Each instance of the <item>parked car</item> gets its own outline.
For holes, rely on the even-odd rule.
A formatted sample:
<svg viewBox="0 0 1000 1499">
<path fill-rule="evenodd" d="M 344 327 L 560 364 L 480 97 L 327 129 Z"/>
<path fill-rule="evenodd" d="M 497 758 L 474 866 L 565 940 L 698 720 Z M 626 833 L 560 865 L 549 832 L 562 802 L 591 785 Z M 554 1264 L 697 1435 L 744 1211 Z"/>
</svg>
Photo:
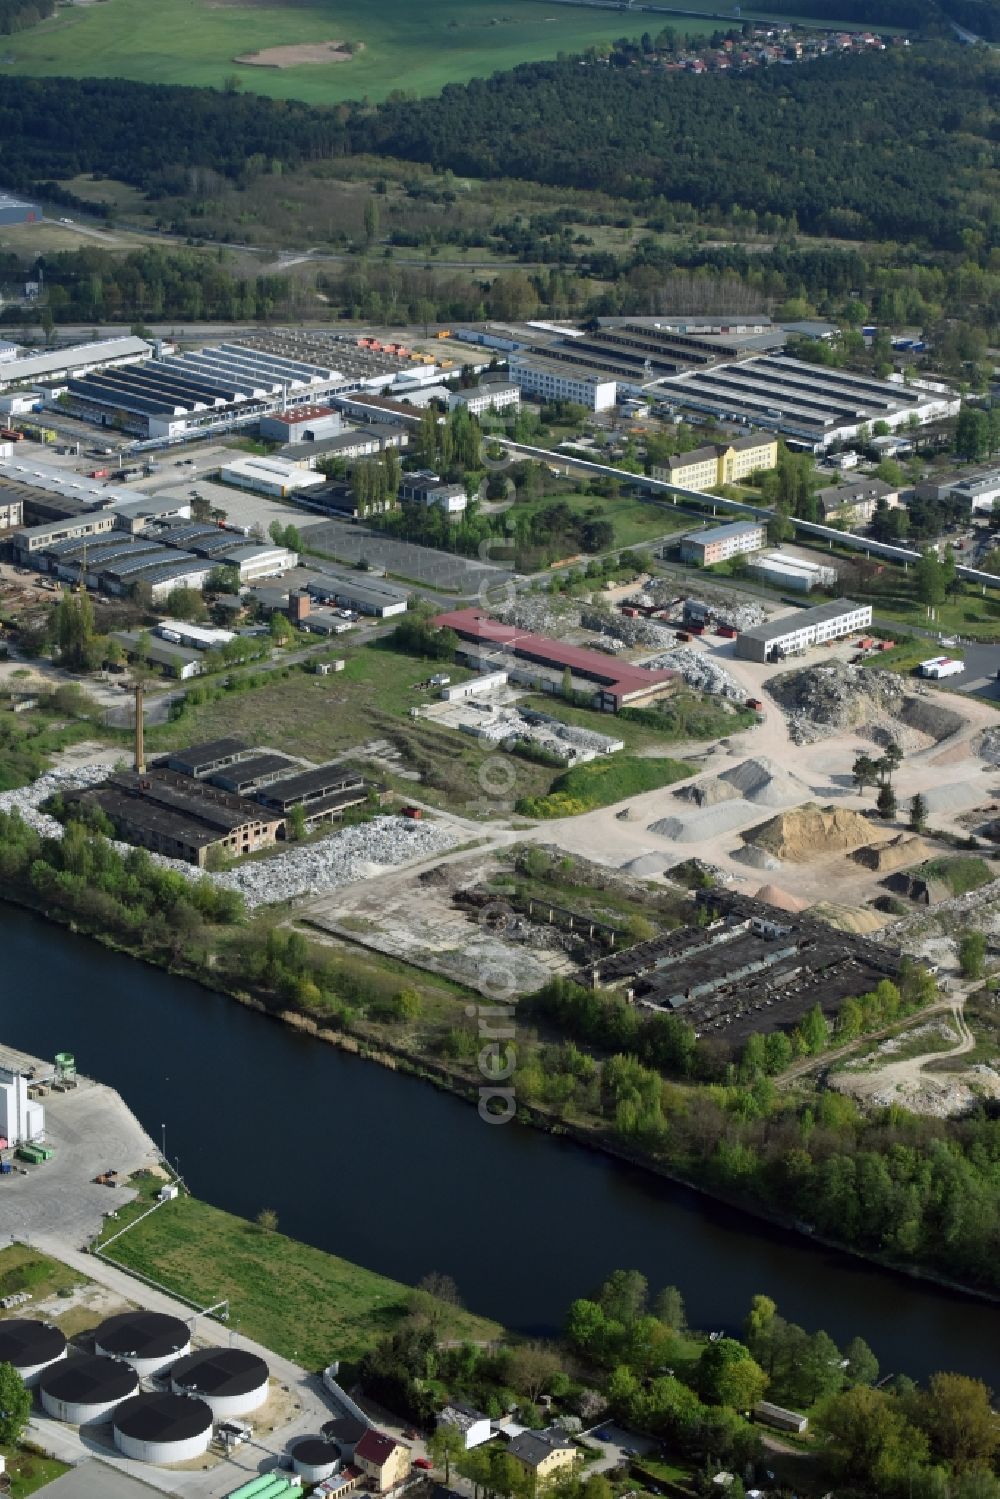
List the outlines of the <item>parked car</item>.
<svg viewBox="0 0 1000 1499">
<path fill-rule="evenodd" d="M 433 1467 L 431 1460 L 425 1457 L 421 1457 L 414 1460 L 414 1466 L 423 1470 L 431 1470 Z"/>
</svg>

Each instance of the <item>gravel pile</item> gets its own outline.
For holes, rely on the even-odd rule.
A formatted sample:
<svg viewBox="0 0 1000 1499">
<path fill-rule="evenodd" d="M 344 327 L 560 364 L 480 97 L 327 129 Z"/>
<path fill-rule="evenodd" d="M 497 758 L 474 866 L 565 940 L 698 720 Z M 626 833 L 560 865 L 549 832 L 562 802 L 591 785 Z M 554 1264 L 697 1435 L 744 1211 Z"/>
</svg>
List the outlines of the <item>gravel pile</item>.
<svg viewBox="0 0 1000 1499">
<path fill-rule="evenodd" d="M 767 757 L 747 759 L 740 765 L 722 773 L 719 779 L 732 787 L 741 795 L 754 804 L 776 808 L 798 804 L 808 799 L 811 793 L 808 785 Z"/>
<path fill-rule="evenodd" d="M 723 667 L 710 656 L 682 644 L 642 662 L 645 667 L 657 670 L 673 670 L 681 675 L 686 685 L 695 690 L 722 696 L 743 703 L 746 698 L 746 692 Z"/>
<path fill-rule="evenodd" d="M 898 717 L 906 695 L 900 678 L 888 672 L 864 669 L 840 663 L 833 663 L 827 666 L 804 668 L 771 678 L 768 688 L 788 716 L 790 735 L 795 743 L 811 743 L 849 729 L 889 728 L 904 749 Z"/>
<path fill-rule="evenodd" d="M 737 799 L 703 807 L 695 811 L 665 817 L 649 825 L 648 831 L 676 842 L 689 843 L 701 843 L 722 835 L 745 823 L 749 810 L 745 801 Z"/>
<path fill-rule="evenodd" d="M 764 850 L 751 845 L 733 850 L 730 856 L 734 861 L 744 864 L 754 869 L 773 872 L 781 870 L 783 866 L 780 860 Z"/>
</svg>

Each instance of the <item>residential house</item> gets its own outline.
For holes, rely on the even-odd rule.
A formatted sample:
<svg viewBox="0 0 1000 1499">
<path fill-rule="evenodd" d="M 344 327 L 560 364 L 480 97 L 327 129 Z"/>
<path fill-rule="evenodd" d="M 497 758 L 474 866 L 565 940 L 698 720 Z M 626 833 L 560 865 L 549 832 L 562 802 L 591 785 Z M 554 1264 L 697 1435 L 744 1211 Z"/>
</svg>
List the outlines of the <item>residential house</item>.
<svg viewBox="0 0 1000 1499">
<path fill-rule="evenodd" d="M 390 1436 L 374 1428 L 369 1428 L 355 1445 L 353 1464 L 368 1478 L 372 1480 L 378 1492 L 383 1493 L 395 1487 L 410 1472 L 410 1449 Z"/>
<path fill-rule="evenodd" d="M 511 1441 L 509 1451 L 534 1480 L 537 1489 L 556 1475 L 573 1467 L 580 1455 L 576 1446 L 563 1430 L 557 1427 L 552 1427 L 542 1431 L 526 1430 Z"/>
<path fill-rule="evenodd" d="M 851 524 L 866 524 L 870 522 L 880 501 L 889 506 L 897 506 L 899 502 L 899 489 L 881 479 L 865 477 L 826 487 L 817 491 L 816 498 L 820 511 L 820 518 L 824 521 L 837 517 Z"/>
<path fill-rule="evenodd" d="M 445 1406 L 437 1416 L 437 1424 L 455 1428 L 462 1434 L 467 1451 L 491 1439 L 493 1435 L 492 1425 L 488 1417 L 468 1406 L 460 1404 L 450 1404 Z"/>
</svg>

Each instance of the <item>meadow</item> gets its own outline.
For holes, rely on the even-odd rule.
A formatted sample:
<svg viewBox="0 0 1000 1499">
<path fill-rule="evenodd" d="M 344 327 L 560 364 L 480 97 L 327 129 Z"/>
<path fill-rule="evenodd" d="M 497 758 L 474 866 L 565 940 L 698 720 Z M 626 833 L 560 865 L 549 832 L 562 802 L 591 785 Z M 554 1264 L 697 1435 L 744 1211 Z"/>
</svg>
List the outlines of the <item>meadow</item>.
<svg viewBox="0 0 1000 1499">
<path fill-rule="evenodd" d="M 235 0 L 105 0 L 99 4 L 60 8 L 53 19 L 2 41 L 0 72 L 48 76 L 121 77 L 143 82 L 219 86 L 236 77 L 242 90 L 320 104 L 365 98 L 378 102 L 397 89 L 429 96 L 448 84 L 607 41 L 622 34 L 624 18 L 615 10 L 589 10 L 543 0 L 511 0 L 499 7 L 491 0 L 384 0 L 376 7 L 363 0 Z M 362 44 L 349 61 L 270 67 L 235 64 L 235 57 L 267 48 L 334 41 Z M 711 30 L 715 22 L 686 19 L 676 24 L 683 31 Z M 625 23 L 625 31 L 642 29 L 635 23 Z"/>
</svg>

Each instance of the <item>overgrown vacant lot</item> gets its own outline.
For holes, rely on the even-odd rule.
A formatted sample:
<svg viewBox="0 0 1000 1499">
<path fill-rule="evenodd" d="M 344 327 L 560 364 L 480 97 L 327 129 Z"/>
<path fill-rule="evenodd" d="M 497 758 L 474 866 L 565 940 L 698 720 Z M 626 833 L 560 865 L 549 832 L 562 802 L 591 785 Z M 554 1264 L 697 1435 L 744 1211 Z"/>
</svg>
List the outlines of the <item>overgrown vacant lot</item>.
<svg viewBox="0 0 1000 1499">
<path fill-rule="evenodd" d="M 104 4 L 58 9 L 54 20 L 5 40 L 4 54 L 14 59 L 1 70 L 40 75 L 123 77 L 143 82 L 220 86 L 235 74 L 244 90 L 319 103 L 366 97 L 379 101 L 396 88 L 431 95 L 447 84 L 610 40 L 622 31 L 614 12 L 584 10 L 532 0 L 515 0 L 498 10 L 490 0 L 384 0 L 376 7 L 359 0 L 308 0 L 304 3 L 196 0 L 104 0 Z M 364 45 L 349 61 L 276 67 L 238 65 L 233 59 L 263 48 L 343 40 Z M 714 22 L 685 18 L 685 31 L 710 30 Z"/>
<path fill-rule="evenodd" d="M 227 1296 L 240 1331 L 309 1368 L 320 1368 L 335 1358 L 355 1358 L 408 1315 L 411 1290 L 402 1284 L 276 1232 L 269 1232 L 194 1198 L 183 1197 L 165 1205 L 117 1242 L 110 1252 L 124 1267 L 136 1269 L 184 1296 L 210 1306 Z M 441 1305 L 442 1337 L 482 1339 L 498 1335 L 497 1325 L 456 1308 Z M 141 1208 L 148 1206 L 161 1181 L 139 1180 Z"/>
</svg>

